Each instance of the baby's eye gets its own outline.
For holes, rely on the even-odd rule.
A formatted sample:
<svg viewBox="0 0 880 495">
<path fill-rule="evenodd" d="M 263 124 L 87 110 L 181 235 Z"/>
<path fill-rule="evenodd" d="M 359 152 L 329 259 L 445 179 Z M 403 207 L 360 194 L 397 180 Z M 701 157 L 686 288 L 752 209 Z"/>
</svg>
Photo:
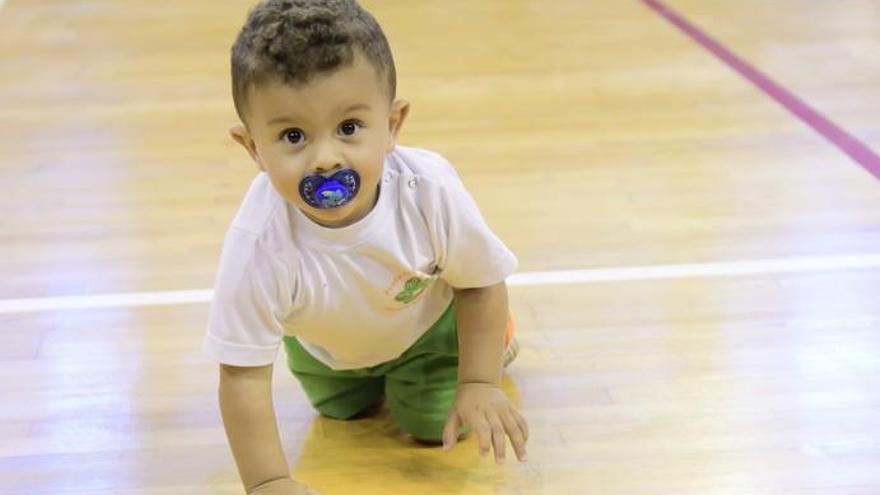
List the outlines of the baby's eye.
<svg viewBox="0 0 880 495">
<path fill-rule="evenodd" d="M 304 140 L 304 136 L 303 132 L 299 129 L 290 129 L 283 132 L 283 139 L 292 144 L 299 144 Z"/>
<path fill-rule="evenodd" d="M 356 134 L 360 130 L 361 126 L 358 122 L 352 121 L 348 121 L 341 124 L 339 128 L 340 134 L 347 136 L 352 136 Z"/>
</svg>

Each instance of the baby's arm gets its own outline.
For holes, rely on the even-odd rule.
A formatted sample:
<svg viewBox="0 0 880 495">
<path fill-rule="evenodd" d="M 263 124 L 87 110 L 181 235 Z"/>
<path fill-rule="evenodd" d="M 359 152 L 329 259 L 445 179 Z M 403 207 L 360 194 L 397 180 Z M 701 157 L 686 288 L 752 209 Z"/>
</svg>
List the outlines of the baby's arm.
<svg viewBox="0 0 880 495">
<path fill-rule="evenodd" d="M 219 394 L 221 412 L 228 440 L 241 477 L 248 493 L 288 495 L 305 495 L 313 493 L 305 487 L 294 482 L 290 477 L 277 426 L 272 395 L 272 365 L 256 367 L 238 367 L 221 364 Z"/>
<path fill-rule="evenodd" d="M 456 443 L 458 429 L 465 425 L 471 426 L 478 440 L 481 454 L 485 455 L 494 447 L 496 462 L 503 462 L 505 458 L 505 435 L 509 437 L 519 460 L 524 461 L 526 457 L 525 446 L 528 434 L 528 427 L 524 418 L 512 405 L 500 387 L 503 368 L 503 350 L 507 319 L 509 315 L 506 283 L 502 282 L 489 287 L 470 289 L 455 289 L 455 300 L 459 345 L 459 384 L 456 398 L 444 431 L 444 448 L 448 450 Z"/>
<path fill-rule="evenodd" d="M 480 383 L 500 386 L 503 368 L 504 337 L 509 313 L 506 284 L 503 282 L 489 287 L 454 290 L 460 351 L 459 383 Z"/>
</svg>

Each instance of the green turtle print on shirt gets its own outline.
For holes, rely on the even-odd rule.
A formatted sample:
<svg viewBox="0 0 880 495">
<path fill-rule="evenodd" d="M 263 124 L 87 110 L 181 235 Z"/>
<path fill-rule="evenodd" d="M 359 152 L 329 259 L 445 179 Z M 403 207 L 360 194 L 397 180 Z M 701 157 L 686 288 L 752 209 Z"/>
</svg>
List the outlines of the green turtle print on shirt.
<svg viewBox="0 0 880 495">
<path fill-rule="evenodd" d="M 418 277 L 412 277 L 404 283 L 404 289 L 395 296 L 395 300 L 401 302 L 408 304 L 415 300 L 430 284 L 436 277 L 435 276 L 423 279 Z"/>
</svg>

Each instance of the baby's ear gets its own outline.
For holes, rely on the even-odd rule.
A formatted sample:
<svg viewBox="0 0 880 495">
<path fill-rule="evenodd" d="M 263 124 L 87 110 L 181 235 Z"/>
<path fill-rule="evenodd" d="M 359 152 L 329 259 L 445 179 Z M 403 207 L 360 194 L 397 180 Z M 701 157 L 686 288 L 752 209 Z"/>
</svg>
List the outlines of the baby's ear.
<svg viewBox="0 0 880 495">
<path fill-rule="evenodd" d="M 403 99 L 397 99 L 392 105 L 389 121 L 389 139 L 386 152 L 391 152 L 396 144 L 398 136 L 404 122 L 410 111 L 410 102 Z"/>
<path fill-rule="evenodd" d="M 254 140 L 251 137 L 246 127 L 240 124 L 234 126 L 229 129 L 229 134 L 232 139 L 244 147 L 257 165 L 262 171 L 266 171 L 265 167 L 259 154 L 256 148 Z"/>
</svg>

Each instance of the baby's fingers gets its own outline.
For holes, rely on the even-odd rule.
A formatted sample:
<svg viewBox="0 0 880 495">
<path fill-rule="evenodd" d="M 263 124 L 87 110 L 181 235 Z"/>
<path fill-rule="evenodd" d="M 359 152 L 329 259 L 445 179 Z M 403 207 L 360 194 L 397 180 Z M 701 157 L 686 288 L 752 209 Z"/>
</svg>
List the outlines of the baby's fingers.
<svg viewBox="0 0 880 495">
<path fill-rule="evenodd" d="M 453 412 L 447 420 L 442 434 L 443 446 L 443 451 L 449 451 L 454 447 L 458 439 L 459 424 L 458 415 Z"/>
<path fill-rule="evenodd" d="M 510 412 L 502 413 L 500 417 L 505 429 L 507 435 L 510 439 L 512 445 L 518 459 L 523 462 L 527 460 L 526 449 L 527 433 L 523 429 L 520 423 L 514 415 L 515 411 L 511 410 Z"/>
<path fill-rule="evenodd" d="M 468 416 L 468 419 L 472 430 L 478 441 L 479 449 L 479 453 L 481 457 L 487 456 L 491 448 L 492 442 L 492 430 L 484 414 L 475 412 Z"/>
<path fill-rule="evenodd" d="M 511 413 L 514 418 L 519 426 L 523 434 L 525 442 L 529 437 L 529 430 L 527 422 L 520 412 L 514 409 L 511 409 Z"/>
<path fill-rule="evenodd" d="M 496 412 L 491 410 L 487 412 L 487 417 L 492 429 L 492 440 L 495 452 L 495 459 L 498 464 L 504 463 L 506 455 L 506 442 L 504 425 Z"/>
</svg>

